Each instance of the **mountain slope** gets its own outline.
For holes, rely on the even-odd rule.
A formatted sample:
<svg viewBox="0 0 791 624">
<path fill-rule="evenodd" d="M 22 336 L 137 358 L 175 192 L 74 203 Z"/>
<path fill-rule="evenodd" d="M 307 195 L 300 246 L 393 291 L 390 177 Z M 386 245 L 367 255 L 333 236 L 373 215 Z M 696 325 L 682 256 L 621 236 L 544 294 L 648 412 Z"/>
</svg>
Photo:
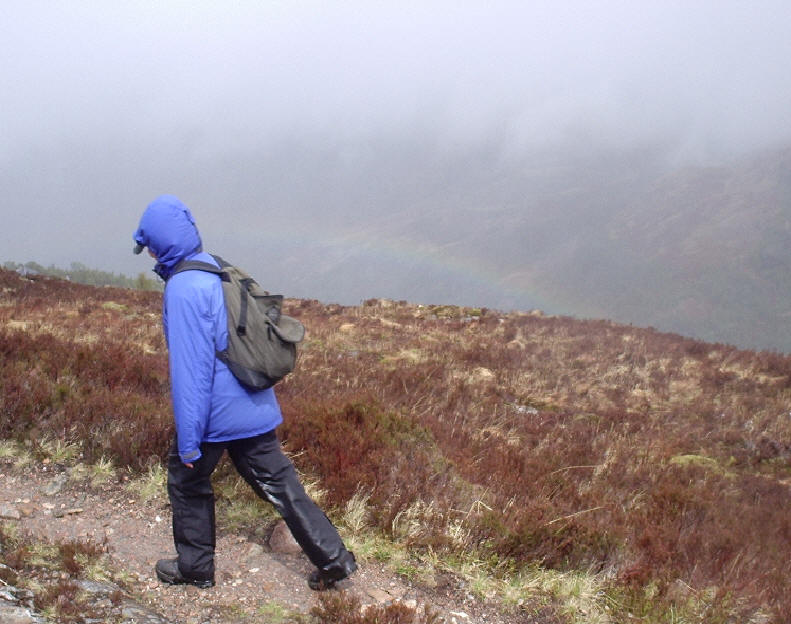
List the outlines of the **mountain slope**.
<svg viewBox="0 0 791 624">
<path fill-rule="evenodd" d="M 343 524 L 361 560 L 388 561 L 410 580 L 433 588 L 460 588 L 476 602 L 493 604 L 507 622 L 525 620 L 542 604 L 550 608 L 552 622 L 627 621 L 634 613 L 650 624 L 676 617 L 691 621 L 789 621 L 789 484 L 791 480 L 791 422 L 787 397 L 791 383 L 791 357 L 743 350 L 615 323 L 447 306 L 426 306 L 371 299 L 354 308 L 290 299 L 285 309 L 308 327 L 296 371 L 277 387 L 286 420 L 277 431 L 301 472 L 323 492 L 323 507 Z M 11 439 L 29 458 L 42 460 L 66 451 L 99 470 L 110 463 L 120 474 L 142 478 L 162 465 L 172 432 L 165 346 L 159 321 L 159 294 L 91 287 L 0 271 L 0 439 Z M 217 478 L 219 528 L 246 527 L 255 541 L 265 529 L 251 493 L 226 467 Z"/>
<path fill-rule="evenodd" d="M 311 289 L 321 299 L 355 303 L 370 295 L 430 303 L 485 305 L 504 310 L 541 307 L 549 312 L 612 319 L 751 348 L 791 351 L 791 277 L 791 148 L 771 150 L 715 167 L 670 167 L 661 149 L 593 150 L 585 156 L 571 148 L 528 156 L 505 156 L 494 148 L 474 151 L 450 161 L 427 157 L 394 169 L 388 183 L 392 197 L 386 208 L 352 201 L 344 207 L 349 222 L 335 238 L 329 234 L 318 252 L 308 245 L 289 257 L 292 266 L 304 265 L 293 284 L 299 293 Z M 383 180 L 372 162 L 363 162 L 359 180 Z"/>
</svg>

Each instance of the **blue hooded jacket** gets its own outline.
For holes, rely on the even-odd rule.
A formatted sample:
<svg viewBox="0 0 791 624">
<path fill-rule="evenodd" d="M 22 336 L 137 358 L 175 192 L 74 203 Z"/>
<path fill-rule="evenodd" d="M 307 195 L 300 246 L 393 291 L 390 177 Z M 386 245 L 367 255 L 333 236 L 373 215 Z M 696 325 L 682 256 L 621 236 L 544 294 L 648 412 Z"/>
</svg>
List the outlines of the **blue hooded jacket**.
<svg viewBox="0 0 791 624">
<path fill-rule="evenodd" d="M 157 258 L 155 272 L 166 281 L 163 303 L 163 326 L 168 347 L 173 407 L 179 454 L 183 463 L 192 463 L 201 457 L 200 444 L 204 442 L 220 442 L 251 437 L 271 431 L 283 421 L 273 387 L 262 391 L 249 391 L 238 382 L 226 365 L 216 358 L 216 352 L 227 347 L 227 319 L 220 279 L 217 275 L 198 270 L 180 272 L 170 278 L 175 267 L 183 260 L 199 260 L 217 265 L 211 255 L 202 251 L 202 242 L 193 217 L 186 205 L 172 195 L 162 195 L 149 204 L 134 235 L 135 242 L 149 249 Z"/>
</svg>

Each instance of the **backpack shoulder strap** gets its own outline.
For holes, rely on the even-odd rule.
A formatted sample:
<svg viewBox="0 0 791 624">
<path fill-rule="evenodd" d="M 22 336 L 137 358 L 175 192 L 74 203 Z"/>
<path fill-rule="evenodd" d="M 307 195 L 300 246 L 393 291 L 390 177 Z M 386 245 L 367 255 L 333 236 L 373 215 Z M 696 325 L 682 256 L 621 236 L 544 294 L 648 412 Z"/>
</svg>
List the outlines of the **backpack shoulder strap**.
<svg viewBox="0 0 791 624">
<path fill-rule="evenodd" d="M 224 269 L 228 267 L 233 266 L 228 262 L 218 255 L 212 254 L 210 254 L 215 261 L 216 261 L 220 268 Z"/>
<path fill-rule="evenodd" d="M 209 263 L 195 260 L 185 260 L 179 263 L 173 270 L 170 275 L 170 277 L 181 272 L 191 270 L 199 270 L 219 275 L 223 281 L 229 281 L 230 279 L 227 273 L 224 269 L 229 264 L 217 256 L 212 256 L 216 259 L 222 268 L 219 268 Z"/>
<path fill-rule="evenodd" d="M 181 272 L 191 270 L 198 270 L 216 274 L 230 286 L 234 286 L 234 278 L 238 287 L 239 316 L 236 331 L 239 336 L 246 335 L 249 303 L 249 288 L 255 281 L 218 255 L 211 254 L 219 267 L 206 262 L 194 260 L 185 260 L 178 264 L 171 273 L 170 277 Z M 225 303 L 229 306 L 229 301 L 226 296 Z M 230 305 L 235 305 L 235 298 Z M 232 270 L 235 277 L 230 276 Z"/>
</svg>

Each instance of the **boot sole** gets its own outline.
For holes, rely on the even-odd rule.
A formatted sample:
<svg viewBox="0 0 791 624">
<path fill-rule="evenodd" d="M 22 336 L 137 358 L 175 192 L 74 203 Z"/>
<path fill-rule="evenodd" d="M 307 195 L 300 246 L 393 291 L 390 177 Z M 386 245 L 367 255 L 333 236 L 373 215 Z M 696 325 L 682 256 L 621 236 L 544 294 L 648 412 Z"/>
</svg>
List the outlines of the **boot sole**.
<svg viewBox="0 0 791 624">
<path fill-rule="evenodd" d="M 156 573 L 159 580 L 167 584 L 174 585 L 191 585 L 203 589 L 212 587 L 216 584 L 211 580 L 206 580 L 204 581 L 187 579 L 182 577 L 175 577 L 164 573 L 157 569 Z"/>
</svg>

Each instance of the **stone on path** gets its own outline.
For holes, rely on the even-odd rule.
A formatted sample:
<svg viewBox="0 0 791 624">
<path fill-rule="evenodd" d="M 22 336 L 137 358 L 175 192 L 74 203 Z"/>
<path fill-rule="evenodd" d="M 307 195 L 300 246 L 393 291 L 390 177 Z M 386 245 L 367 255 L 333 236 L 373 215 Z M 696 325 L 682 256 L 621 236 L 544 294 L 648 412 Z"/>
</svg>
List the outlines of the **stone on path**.
<svg viewBox="0 0 791 624">
<path fill-rule="evenodd" d="M 7 504 L 0 504 L 0 518 L 17 520 L 20 519 L 20 513 L 16 506 Z"/>
<path fill-rule="evenodd" d="M 65 473 L 61 473 L 57 475 L 41 489 L 43 493 L 48 496 L 53 496 L 60 493 L 68 482 L 68 475 Z"/>
<path fill-rule="evenodd" d="M 279 520 L 269 540 L 269 545 L 273 552 L 288 554 L 295 554 L 303 552 L 301 548 L 294 538 L 284 521 Z"/>
</svg>

